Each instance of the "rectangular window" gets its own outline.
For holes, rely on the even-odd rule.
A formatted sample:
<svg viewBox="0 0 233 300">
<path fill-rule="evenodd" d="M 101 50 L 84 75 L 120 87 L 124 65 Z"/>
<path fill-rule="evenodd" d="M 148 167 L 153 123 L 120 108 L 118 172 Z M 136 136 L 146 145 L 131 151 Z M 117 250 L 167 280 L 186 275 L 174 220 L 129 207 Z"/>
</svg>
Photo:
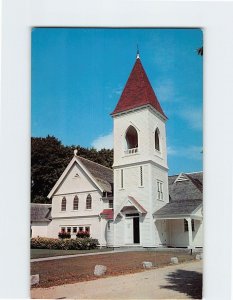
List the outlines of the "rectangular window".
<svg viewBox="0 0 233 300">
<path fill-rule="evenodd" d="M 71 233 L 71 227 L 67 227 L 67 232 L 70 233 Z"/>
<path fill-rule="evenodd" d="M 77 233 L 77 227 L 73 227 L 73 233 Z"/>
<path fill-rule="evenodd" d="M 79 231 L 83 231 L 83 227 L 79 227 Z"/>
<path fill-rule="evenodd" d="M 65 232 L 65 227 L 61 227 L 61 232 Z"/>
<path fill-rule="evenodd" d="M 143 186 L 143 168 L 144 167 L 140 166 L 140 186 Z"/>
<path fill-rule="evenodd" d="M 159 200 L 163 200 L 163 183 L 161 181 L 157 180 L 157 199 Z"/>
<path fill-rule="evenodd" d="M 187 232 L 188 232 L 188 222 L 185 218 L 184 220 L 184 231 Z M 195 231 L 194 220 L 192 219 L 191 221 L 192 231 Z"/>
<path fill-rule="evenodd" d="M 109 208 L 113 208 L 113 200 L 109 200 Z"/>
<path fill-rule="evenodd" d="M 123 176 L 124 178 L 123 170 L 122 168 L 121 171 L 121 187 L 123 190 L 124 184 L 124 179 Z"/>
<path fill-rule="evenodd" d="M 90 234 L 90 228 L 91 227 L 87 226 L 85 227 L 85 231 L 89 232 Z"/>
</svg>

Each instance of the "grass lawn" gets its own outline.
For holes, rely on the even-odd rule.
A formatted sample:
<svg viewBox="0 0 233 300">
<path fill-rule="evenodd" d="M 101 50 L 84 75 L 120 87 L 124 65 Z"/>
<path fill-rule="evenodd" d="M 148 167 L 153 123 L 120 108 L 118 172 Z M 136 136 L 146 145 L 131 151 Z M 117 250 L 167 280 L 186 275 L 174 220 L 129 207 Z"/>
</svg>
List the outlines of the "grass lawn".
<svg viewBox="0 0 233 300">
<path fill-rule="evenodd" d="M 100 255 L 86 256 L 46 261 L 36 262 L 31 263 L 31 274 L 40 274 L 40 284 L 36 287 L 47 287 L 90 280 L 97 279 L 93 274 L 95 265 L 99 264 L 107 266 L 107 274 L 102 277 L 112 276 L 143 271 L 142 264 L 143 261 L 151 261 L 155 267 L 159 267 L 170 264 L 170 259 L 174 256 L 178 257 L 179 262 L 183 262 L 192 260 L 195 258 L 195 254 L 191 255 L 185 251 L 181 251 L 177 252 L 173 251 L 158 251 L 145 251 L 114 253 L 108 253 Z"/>
<path fill-rule="evenodd" d="M 31 259 L 41 258 L 57 256 L 70 255 L 80 254 L 87 253 L 101 252 L 110 251 L 113 249 L 111 248 L 103 248 L 101 249 L 83 250 L 60 250 L 42 249 L 31 249 L 30 255 L 31 257 Z"/>
</svg>

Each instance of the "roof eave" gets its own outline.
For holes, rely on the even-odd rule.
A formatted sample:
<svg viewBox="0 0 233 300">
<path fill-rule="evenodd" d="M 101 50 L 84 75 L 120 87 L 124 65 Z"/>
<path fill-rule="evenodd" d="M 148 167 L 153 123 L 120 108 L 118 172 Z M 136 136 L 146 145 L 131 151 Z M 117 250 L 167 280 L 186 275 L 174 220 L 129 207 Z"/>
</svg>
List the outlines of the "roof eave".
<svg viewBox="0 0 233 300">
<path fill-rule="evenodd" d="M 77 156 L 74 156 L 62 174 L 50 192 L 47 197 L 50 199 L 53 196 L 57 189 L 60 185 L 71 168 L 75 162 L 79 164 L 79 165 L 86 173 L 91 179 L 97 187 L 101 192 L 104 192 L 104 189 L 97 183 L 95 179 L 87 169 L 81 161 L 82 160 L 79 160 Z"/>
<path fill-rule="evenodd" d="M 157 110 L 150 104 L 149 103 L 147 104 L 143 104 L 143 105 L 132 108 L 130 108 L 120 111 L 116 111 L 115 113 L 115 109 L 110 115 L 113 117 L 125 114 L 131 112 L 139 110 L 144 108 L 148 108 L 148 107 L 152 109 L 163 121 L 167 121 L 168 119 L 168 117 L 164 114 L 161 113 Z"/>
</svg>

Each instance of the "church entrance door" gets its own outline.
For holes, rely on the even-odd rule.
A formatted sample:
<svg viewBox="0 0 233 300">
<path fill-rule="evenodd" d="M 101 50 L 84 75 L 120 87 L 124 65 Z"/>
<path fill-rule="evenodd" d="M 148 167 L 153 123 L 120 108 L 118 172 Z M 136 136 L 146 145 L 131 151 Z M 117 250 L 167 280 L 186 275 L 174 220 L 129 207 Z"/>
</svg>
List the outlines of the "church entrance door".
<svg viewBox="0 0 233 300">
<path fill-rule="evenodd" d="M 139 217 L 135 217 L 134 219 L 133 217 L 133 226 L 134 242 L 135 244 L 139 244 L 140 242 L 140 237 L 139 222 Z"/>
<path fill-rule="evenodd" d="M 128 244 L 139 244 L 140 242 L 140 232 L 139 215 L 137 214 L 126 214 L 125 223 L 125 243 Z"/>
</svg>

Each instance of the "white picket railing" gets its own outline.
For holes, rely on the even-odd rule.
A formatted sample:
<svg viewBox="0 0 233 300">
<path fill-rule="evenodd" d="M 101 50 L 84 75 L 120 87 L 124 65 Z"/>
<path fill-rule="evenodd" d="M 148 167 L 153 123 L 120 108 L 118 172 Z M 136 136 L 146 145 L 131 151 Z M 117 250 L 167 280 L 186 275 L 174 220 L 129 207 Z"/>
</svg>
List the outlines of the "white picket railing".
<svg viewBox="0 0 233 300">
<path fill-rule="evenodd" d="M 133 148 L 125 150 L 125 154 L 129 155 L 130 154 L 134 154 L 138 152 L 138 148 Z"/>
</svg>

